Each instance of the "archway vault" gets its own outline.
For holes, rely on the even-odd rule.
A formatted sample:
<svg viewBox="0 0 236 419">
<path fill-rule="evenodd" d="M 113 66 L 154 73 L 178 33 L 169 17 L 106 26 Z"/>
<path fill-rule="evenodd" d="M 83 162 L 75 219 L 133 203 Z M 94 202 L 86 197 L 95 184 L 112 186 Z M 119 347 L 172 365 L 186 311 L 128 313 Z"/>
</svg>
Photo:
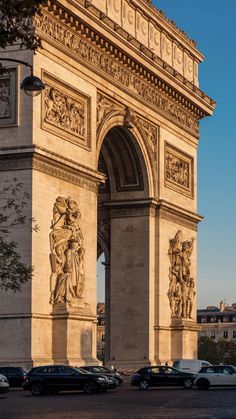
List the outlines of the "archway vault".
<svg viewBox="0 0 236 419">
<path fill-rule="evenodd" d="M 157 198 L 158 192 L 158 179 L 157 160 L 158 138 L 159 130 L 157 126 L 141 118 L 137 113 L 126 107 L 117 110 L 115 104 L 106 98 L 106 106 L 103 110 L 101 119 L 98 116 L 97 127 L 97 161 L 98 163 L 101 153 L 101 149 L 104 141 L 116 130 L 117 136 L 134 140 L 133 141 L 129 142 L 130 148 L 127 141 L 126 142 L 127 146 L 131 152 L 130 147 L 134 148 L 134 143 L 139 148 L 143 161 L 147 175 L 148 187 L 148 196 Z M 113 161 L 115 169 L 117 173 L 117 161 L 114 154 L 114 145 L 112 149 L 108 143 L 108 147 L 113 155 Z M 105 100 L 103 95 L 99 103 L 100 104 Z M 136 169 L 140 171 L 140 167 L 136 164 Z M 121 157 L 120 162 L 125 163 Z M 142 181 L 140 177 L 138 181 Z M 140 185 L 136 185 L 137 189 Z M 135 162 L 138 162 L 137 157 Z M 125 154 L 123 149 L 123 155 Z"/>
</svg>

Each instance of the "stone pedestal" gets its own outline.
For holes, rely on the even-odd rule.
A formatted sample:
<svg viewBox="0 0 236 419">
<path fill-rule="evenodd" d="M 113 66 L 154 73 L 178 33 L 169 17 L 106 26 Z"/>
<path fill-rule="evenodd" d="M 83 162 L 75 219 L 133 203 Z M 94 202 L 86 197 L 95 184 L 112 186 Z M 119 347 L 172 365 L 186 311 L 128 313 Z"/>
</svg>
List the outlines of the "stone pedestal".
<svg viewBox="0 0 236 419">
<path fill-rule="evenodd" d="M 172 360 L 179 359 L 192 359 L 197 358 L 197 333 L 199 329 L 197 325 L 195 320 L 191 319 L 184 319 L 173 316 L 171 324 L 171 348 Z"/>
<path fill-rule="evenodd" d="M 54 363 L 59 363 L 79 366 L 80 365 L 98 364 L 96 356 L 96 327 L 97 319 L 91 312 L 89 306 L 81 302 L 73 307 L 67 304 L 59 304 L 54 307 L 52 313 L 52 358 Z"/>
</svg>

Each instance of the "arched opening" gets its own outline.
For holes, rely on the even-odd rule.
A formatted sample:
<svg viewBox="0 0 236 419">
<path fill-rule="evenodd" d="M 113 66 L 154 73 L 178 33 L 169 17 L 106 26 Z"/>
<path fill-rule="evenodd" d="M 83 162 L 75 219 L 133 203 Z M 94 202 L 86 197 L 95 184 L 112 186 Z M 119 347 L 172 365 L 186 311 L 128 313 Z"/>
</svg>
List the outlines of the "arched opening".
<svg viewBox="0 0 236 419">
<path fill-rule="evenodd" d="M 98 360 L 104 363 L 105 359 L 105 341 L 106 343 L 105 336 L 105 256 L 104 252 L 100 253 L 98 248 L 98 255 L 100 254 L 97 260 L 97 356 Z"/>
<path fill-rule="evenodd" d="M 98 163 L 98 170 L 106 175 L 106 182 L 99 187 L 98 204 L 98 261 L 104 255 L 103 263 L 105 270 L 105 311 L 104 315 L 105 329 L 105 363 L 116 365 L 122 356 L 127 358 L 126 352 L 133 352 L 133 358 L 140 359 L 140 354 L 135 352 L 139 344 L 139 322 L 136 318 L 136 311 L 132 306 L 135 302 L 135 294 L 139 293 L 140 304 L 142 297 L 142 280 L 145 288 L 144 299 L 148 302 L 148 285 L 149 269 L 145 264 L 149 250 L 149 211 L 147 202 L 149 198 L 149 182 L 145 160 L 137 140 L 129 129 L 118 125 L 110 129 L 106 134 L 101 147 Z M 98 286 L 101 281 L 98 277 Z M 135 284 L 136 279 L 140 285 Z M 142 351 L 147 353 L 147 348 Z M 146 354 L 142 358 L 147 359 Z"/>
</svg>

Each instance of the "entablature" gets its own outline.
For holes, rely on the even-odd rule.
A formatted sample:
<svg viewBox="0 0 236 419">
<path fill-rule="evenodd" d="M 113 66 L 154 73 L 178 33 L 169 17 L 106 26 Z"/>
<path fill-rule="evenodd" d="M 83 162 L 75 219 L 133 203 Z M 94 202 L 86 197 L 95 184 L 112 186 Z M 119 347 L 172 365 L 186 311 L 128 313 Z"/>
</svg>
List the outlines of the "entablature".
<svg viewBox="0 0 236 419">
<path fill-rule="evenodd" d="M 39 35 L 47 41 L 53 41 L 61 44 L 69 51 L 65 53 L 73 53 L 73 57 L 78 60 L 82 59 L 83 63 L 100 73 L 104 72 L 106 76 L 112 77 L 115 82 L 121 84 L 126 90 L 130 90 L 132 94 L 136 94 L 142 99 L 147 101 L 149 105 L 157 107 L 170 118 L 183 125 L 196 136 L 198 132 L 198 120 L 208 115 L 212 114 L 215 102 L 202 92 L 199 88 L 195 86 L 186 79 L 181 82 L 179 72 L 178 74 L 169 66 L 163 66 L 162 71 L 147 59 L 144 65 L 144 59 L 140 60 L 137 56 L 128 53 L 116 45 L 113 39 L 107 38 L 83 20 L 83 16 L 73 14 L 68 10 L 59 5 L 59 2 L 52 2 L 49 0 L 44 8 L 41 16 L 36 16 L 35 23 Z M 170 73 L 166 77 L 166 71 Z"/>
</svg>

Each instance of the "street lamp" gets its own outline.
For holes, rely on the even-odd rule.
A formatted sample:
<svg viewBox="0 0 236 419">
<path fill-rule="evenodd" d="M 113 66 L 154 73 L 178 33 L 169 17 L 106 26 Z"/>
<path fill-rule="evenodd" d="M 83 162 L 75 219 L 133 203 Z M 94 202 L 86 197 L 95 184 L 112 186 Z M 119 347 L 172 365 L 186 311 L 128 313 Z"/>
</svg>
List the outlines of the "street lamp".
<svg viewBox="0 0 236 419">
<path fill-rule="evenodd" d="M 21 89 L 29 96 L 33 97 L 38 95 L 45 89 L 45 85 L 40 78 L 37 77 L 33 75 L 33 66 L 30 64 L 26 62 L 9 58 L 1 58 L 0 56 L 0 62 L 2 61 L 6 61 L 19 63 L 25 65 L 26 67 L 30 67 L 31 71 L 31 75 L 25 78 L 22 82 L 20 86 Z"/>
</svg>

